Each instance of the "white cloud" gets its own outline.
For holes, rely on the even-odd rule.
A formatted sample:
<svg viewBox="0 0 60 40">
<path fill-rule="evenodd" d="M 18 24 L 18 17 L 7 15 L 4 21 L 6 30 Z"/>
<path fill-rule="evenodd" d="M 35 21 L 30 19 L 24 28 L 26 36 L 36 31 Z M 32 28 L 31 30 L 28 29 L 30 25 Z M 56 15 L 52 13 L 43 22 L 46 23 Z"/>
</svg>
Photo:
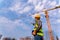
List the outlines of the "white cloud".
<svg viewBox="0 0 60 40">
<path fill-rule="evenodd" d="M 52 3 L 50 2 L 52 1 L 48 1 L 48 4 Z"/>
<path fill-rule="evenodd" d="M 58 11 L 59 13 L 60 15 L 60 10 Z"/>
<path fill-rule="evenodd" d="M 28 24 L 26 24 L 21 20 L 16 20 L 13 22 L 17 25 L 21 26 L 21 28 L 23 28 L 25 30 L 30 30 L 30 28 L 26 25 Z"/>
<path fill-rule="evenodd" d="M 28 0 L 28 3 L 33 3 L 31 4 L 35 5 L 40 1 L 38 0 Z"/>
<path fill-rule="evenodd" d="M 60 6 L 60 0 L 59 1 L 58 5 L 59 4 Z"/>
<path fill-rule="evenodd" d="M 18 11 L 18 13 L 23 13 L 31 11 L 32 7 L 33 6 L 27 6 L 25 7 L 24 8 L 24 9 Z"/>
<path fill-rule="evenodd" d="M 18 2 L 16 3 L 10 7 L 9 6 L 9 10 L 14 11 L 21 14 L 21 13 L 25 13 L 30 11 L 33 7 L 29 5 L 25 4 L 22 5 L 22 3 Z"/>
<path fill-rule="evenodd" d="M 56 22 L 59 23 L 60 23 L 60 19 L 57 19 Z"/>
<path fill-rule="evenodd" d="M 0 17 L 0 28 L 1 28 L 9 32 L 10 32 L 16 28 L 18 26 L 19 26 L 23 29 L 25 30 L 29 30 L 28 26 L 23 22 L 21 21 L 23 20 L 18 20 L 12 21 L 8 19 L 5 17 Z"/>
<path fill-rule="evenodd" d="M 35 10 L 38 11 L 42 10 L 44 7 L 44 5 L 40 5 L 40 2 L 39 4 L 35 6 Z"/>
<path fill-rule="evenodd" d="M 43 0 L 42 4 L 43 3 L 44 5 L 47 1 L 48 0 Z"/>
<path fill-rule="evenodd" d="M 0 17 L 0 26 L 1 28 L 5 28 L 5 30 L 9 31 L 14 30 L 14 29 L 16 26 L 13 22 L 8 19 L 4 17 Z"/>
<path fill-rule="evenodd" d="M 39 11 L 43 9 L 45 4 L 47 0 L 41 0 L 43 1 L 37 0 L 29 0 L 28 3 L 32 3 L 34 6 L 36 11 Z"/>
<path fill-rule="evenodd" d="M 56 1 L 52 1 L 49 5 L 54 7 L 55 5 L 56 7 Z"/>
<path fill-rule="evenodd" d="M 60 19 L 51 19 L 51 23 L 54 24 L 58 25 L 57 24 L 59 25 L 60 21 Z M 52 23 L 52 21 L 53 21 L 53 22 Z"/>
<path fill-rule="evenodd" d="M 12 11 L 19 11 L 17 10 L 21 9 L 21 3 L 17 2 L 19 3 L 16 3 L 11 7 L 8 8 Z"/>
<path fill-rule="evenodd" d="M 10 10 L 7 8 L 1 8 L 0 10 L 0 14 L 2 13 L 6 13 Z"/>
<path fill-rule="evenodd" d="M 50 17 L 55 17 L 56 16 L 57 18 L 57 14 L 56 11 L 50 11 L 52 12 L 48 12 Z"/>
<path fill-rule="evenodd" d="M 13 5 L 8 8 L 9 10 L 14 11 L 21 14 L 21 13 L 29 12 L 33 8 L 33 6 L 30 6 L 26 4 L 31 3 L 34 5 L 35 8 L 33 9 L 37 11 L 39 11 L 43 9 L 46 4 L 45 4 L 47 2 L 47 0 L 42 0 L 41 2 L 40 0 L 28 0 L 28 3 L 24 4 L 22 7 L 22 5 L 21 2 L 18 1 L 14 4 L 14 2 L 13 3 L 14 5 Z M 51 4 L 55 3 L 56 4 L 56 2 L 54 1 Z M 49 1 L 50 4 L 50 1 Z M 27 6 L 26 5 L 27 5 Z M 24 7 L 25 6 L 25 7 Z"/>
</svg>

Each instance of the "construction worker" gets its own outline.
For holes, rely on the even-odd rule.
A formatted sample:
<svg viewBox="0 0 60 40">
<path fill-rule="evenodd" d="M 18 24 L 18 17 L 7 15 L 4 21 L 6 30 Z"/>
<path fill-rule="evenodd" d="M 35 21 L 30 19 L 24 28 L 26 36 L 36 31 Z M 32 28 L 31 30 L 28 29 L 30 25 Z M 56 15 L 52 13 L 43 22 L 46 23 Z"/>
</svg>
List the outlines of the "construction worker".
<svg viewBox="0 0 60 40">
<path fill-rule="evenodd" d="M 40 19 L 40 14 L 35 14 L 34 18 L 35 16 L 35 23 L 33 23 L 34 27 L 33 31 L 32 32 L 33 37 L 34 35 L 34 40 L 43 40 L 43 34 L 44 36 L 42 29 L 42 23 Z"/>
</svg>

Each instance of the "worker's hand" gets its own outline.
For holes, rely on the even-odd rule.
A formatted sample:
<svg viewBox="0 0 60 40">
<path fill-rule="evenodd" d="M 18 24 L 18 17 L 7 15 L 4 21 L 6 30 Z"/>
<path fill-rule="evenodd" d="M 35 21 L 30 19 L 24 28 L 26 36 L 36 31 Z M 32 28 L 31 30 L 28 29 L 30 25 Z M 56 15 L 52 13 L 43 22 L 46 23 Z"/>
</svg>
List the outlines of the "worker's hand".
<svg viewBox="0 0 60 40">
<path fill-rule="evenodd" d="M 36 31 L 35 29 L 32 33 L 33 37 L 34 36 L 36 35 Z"/>
</svg>

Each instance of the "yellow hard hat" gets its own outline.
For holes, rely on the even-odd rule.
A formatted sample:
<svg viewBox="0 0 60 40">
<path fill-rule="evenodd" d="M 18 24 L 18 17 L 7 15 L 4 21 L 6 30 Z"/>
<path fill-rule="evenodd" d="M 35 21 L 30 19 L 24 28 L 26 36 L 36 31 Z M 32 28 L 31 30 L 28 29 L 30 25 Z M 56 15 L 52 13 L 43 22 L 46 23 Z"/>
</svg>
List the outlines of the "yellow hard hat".
<svg viewBox="0 0 60 40">
<path fill-rule="evenodd" d="M 35 18 L 40 18 L 40 14 L 35 14 Z"/>
</svg>

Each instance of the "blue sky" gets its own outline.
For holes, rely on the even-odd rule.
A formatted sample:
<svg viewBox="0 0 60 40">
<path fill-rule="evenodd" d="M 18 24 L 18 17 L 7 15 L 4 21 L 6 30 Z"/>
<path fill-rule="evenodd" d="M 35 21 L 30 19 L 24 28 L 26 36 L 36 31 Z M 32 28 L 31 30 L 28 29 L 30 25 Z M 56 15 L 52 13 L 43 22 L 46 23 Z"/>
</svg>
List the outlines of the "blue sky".
<svg viewBox="0 0 60 40">
<path fill-rule="evenodd" d="M 0 0 L 0 33 L 4 36 L 2 37 L 13 37 L 18 38 L 28 36 L 33 36 L 31 34 L 32 28 L 33 30 L 33 25 L 30 23 L 35 21 L 34 20 L 34 19 L 32 14 L 39 11 L 45 9 L 43 8 L 49 9 L 47 8 L 52 8 L 56 6 L 59 6 L 60 4 L 60 0 Z M 59 28 L 60 24 L 59 26 L 60 22 L 60 9 L 55 10 L 49 11 L 49 16 L 52 28 L 56 36 L 57 35 L 60 39 L 60 26 Z M 43 25 L 43 30 L 46 37 L 46 31 L 48 30 L 45 17 L 44 14 L 45 13 L 40 12 L 41 16 L 42 23 Z M 30 15 L 31 15 L 31 16 L 30 17 Z M 27 35 L 28 34 L 30 35 Z M 13 35 L 14 36 L 12 36 L 12 35 Z"/>
</svg>

